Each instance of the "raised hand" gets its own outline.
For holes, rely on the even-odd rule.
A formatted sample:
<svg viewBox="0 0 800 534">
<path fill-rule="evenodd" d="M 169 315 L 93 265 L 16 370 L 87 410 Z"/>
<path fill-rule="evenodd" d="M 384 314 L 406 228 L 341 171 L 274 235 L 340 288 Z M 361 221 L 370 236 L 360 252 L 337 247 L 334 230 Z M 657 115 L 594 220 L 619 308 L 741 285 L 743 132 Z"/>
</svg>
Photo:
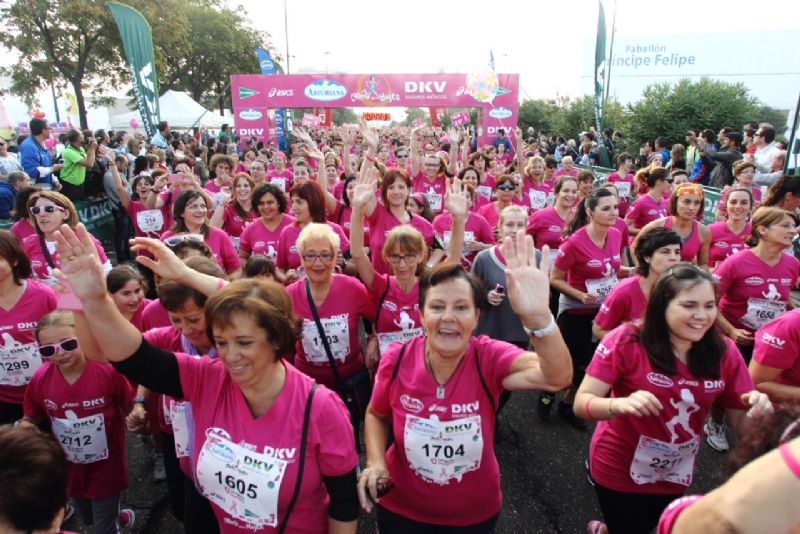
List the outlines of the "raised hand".
<svg viewBox="0 0 800 534">
<path fill-rule="evenodd" d="M 84 225 L 79 223 L 74 231 L 68 225 L 63 225 L 55 233 L 57 253 L 62 267 L 54 272 L 58 279 L 67 281 L 78 300 L 85 301 L 103 299 L 106 295 L 106 284 L 101 263 L 94 243 Z"/>
<path fill-rule="evenodd" d="M 457 146 L 460 142 L 460 135 L 459 131 L 455 128 L 450 128 L 447 132 L 450 142 L 451 146 Z"/>
<path fill-rule="evenodd" d="M 355 145 L 356 139 L 356 133 L 355 129 L 348 127 L 342 128 L 339 134 L 342 141 L 345 145 L 350 146 Z"/>
<path fill-rule="evenodd" d="M 375 198 L 375 193 L 380 172 L 375 167 L 371 167 L 365 174 L 357 179 L 355 188 L 353 192 L 353 199 L 352 201 L 353 207 L 364 208 Z"/>
<path fill-rule="evenodd" d="M 506 237 L 503 248 L 507 263 L 506 275 L 507 283 L 507 293 L 514 312 L 519 316 L 525 326 L 532 329 L 542 328 L 548 324 L 551 318 L 549 307 L 550 286 L 546 268 L 540 270 L 535 261 L 535 251 L 532 237 L 521 230 L 513 237 Z M 549 246 L 544 246 L 542 250 L 542 258 L 549 258 Z"/>
<path fill-rule="evenodd" d="M 470 204 L 469 194 L 464 184 L 457 178 L 453 178 L 452 180 L 448 179 L 446 186 L 445 200 L 444 198 L 445 207 L 451 214 L 454 219 L 464 220 L 468 217 Z"/>
<path fill-rule="evenodd" d="M 362 118 L 359 122 L 359 129 L 363 139 L 368 143 L 371 148 L 377 149 L 379 141 L 378 135 L 374 128 L 369 127 L 366 121 Z"/>
</svg>

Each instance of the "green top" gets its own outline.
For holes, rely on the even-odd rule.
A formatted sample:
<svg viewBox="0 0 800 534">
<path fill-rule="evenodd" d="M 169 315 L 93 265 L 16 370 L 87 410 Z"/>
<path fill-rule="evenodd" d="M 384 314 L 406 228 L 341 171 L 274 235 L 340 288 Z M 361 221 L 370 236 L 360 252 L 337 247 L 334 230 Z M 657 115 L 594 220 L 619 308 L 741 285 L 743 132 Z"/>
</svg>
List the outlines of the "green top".
<svg viewBox="0 0 800 534">
<path fill-rule="evenodd" d="M 82 146 L 79 150 L 68 144 L 63 153 L 63 160 L 64 166 L 60 174 L 59 179 L 72 185 L 79 186 L 83 184 L 85 180 L 87 168 L 77 164 L 88 157 L 86 151 Z"/>
</svg>

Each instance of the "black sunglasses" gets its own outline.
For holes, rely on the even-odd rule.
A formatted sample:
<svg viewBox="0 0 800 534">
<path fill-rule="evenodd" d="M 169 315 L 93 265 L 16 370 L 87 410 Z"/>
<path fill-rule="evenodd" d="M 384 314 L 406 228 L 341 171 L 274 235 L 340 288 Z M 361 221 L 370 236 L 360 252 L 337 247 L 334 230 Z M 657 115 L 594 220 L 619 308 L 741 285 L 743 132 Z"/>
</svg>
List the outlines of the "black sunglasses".
<svg viewBox="0 0 800 534">
<path fill-rule="evenodd" d="M 512 191 L 517 188 L 516 187 L 516 186 L 512 184 L 505 183 L 497 186 L 497 190 L 506 191 Z"/>
<path fill-rule="evenodd" d="M 44 358 L 50 358 L 54 356 L 59 346 L 63 352 L 71 352 L 77 349 L 79 345 L 77 338 L 71 338 L 55 344 L 41 345 L 39 348 L 40 355 Z"/>
</svg>

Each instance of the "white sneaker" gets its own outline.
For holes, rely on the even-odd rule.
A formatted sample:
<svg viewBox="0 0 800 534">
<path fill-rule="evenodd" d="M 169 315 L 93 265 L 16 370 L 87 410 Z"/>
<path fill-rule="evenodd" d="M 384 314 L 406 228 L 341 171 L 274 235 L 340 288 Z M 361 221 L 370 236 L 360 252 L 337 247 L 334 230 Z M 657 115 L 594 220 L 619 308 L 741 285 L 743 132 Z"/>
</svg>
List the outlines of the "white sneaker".
<svg viewBox="0 0 800 534">
<path fill-rule="evenodd" d="M 730 447 L 726 436 L 724 424 L 715 423 L 710 418 L 704 426 L 704 431 L 706 435 L 709 446 L 719 452 L 728 452 Z"/>
</svg>

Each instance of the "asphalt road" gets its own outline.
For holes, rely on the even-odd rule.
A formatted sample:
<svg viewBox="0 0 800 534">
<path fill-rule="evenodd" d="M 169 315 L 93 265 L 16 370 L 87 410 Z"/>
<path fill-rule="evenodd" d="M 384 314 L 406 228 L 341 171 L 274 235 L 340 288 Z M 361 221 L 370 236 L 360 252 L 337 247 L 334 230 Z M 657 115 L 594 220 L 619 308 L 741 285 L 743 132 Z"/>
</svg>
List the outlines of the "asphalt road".
<svg viewBox="0 0 800 534">
<path fill-rule="evenodd" d="M 501 534 L 528 534 L 583 533 L 589 520 L 601 518 L 593 490 L 587 479 L 584 467 L 592 428 L 584 432 L 572 428 L 553 411 L 550 421 L 541 421 L 535 413 L 535 393 L 513 393 L 500 418 L 500 441 L 496 446 L 496 453 L 501 467 L 504 505 L 496 533 Z M 123 506 L 135 509 L 137 517 L 132 533 L 169 534 L 182 532 L 182 527 L 172 516 L 167 503 L 165 483 L 152 483 L 152 448 L 143 444 L 139 436 L 129 435 L 127 440 L 130 486 L 123 496 Z M 695 482 L 690 491 L 703 493 L 719 484 L 724 456 L 712 450 L 704 441 L 696 468 Z M 359 534 L 375 533 L 373 518 L 363 514 L 359 524 Z M 90 532 L 73 517 L 64 528 L 77 532 Z"/>
</svg>

